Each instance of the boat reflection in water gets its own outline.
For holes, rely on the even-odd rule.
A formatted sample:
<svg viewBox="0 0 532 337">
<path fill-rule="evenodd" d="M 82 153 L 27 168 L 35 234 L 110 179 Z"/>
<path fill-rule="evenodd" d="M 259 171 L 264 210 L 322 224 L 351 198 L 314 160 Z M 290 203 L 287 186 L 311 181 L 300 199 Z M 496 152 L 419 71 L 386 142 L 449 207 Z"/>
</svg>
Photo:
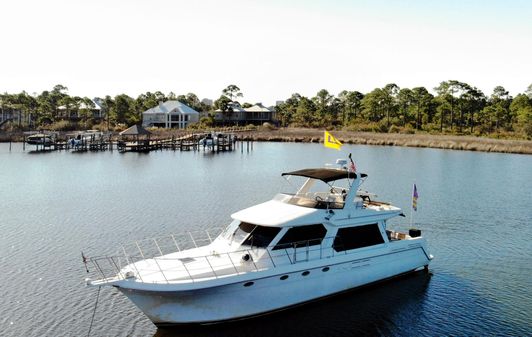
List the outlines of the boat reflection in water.
<svg viewBox="0 0 532 337">
<path fill-rule="evenodd" d="M 390 280 L 370 285 L 332 296 L 324 300 L 314 302 L 298 307 L 294 310 L 287 310 L 259 317 L 253 319 L 214 325 L 166 327 L 158 329 L 153 337 L 188 337 L 211 336 L 228 337 L 251 336 L 259 337 L 310 336 L 372 336 L 415 335 L 417 318 L 424 315 L 426 294 L 433 274 L 420 271 Z M 404 331 L 411 325 L 413 330 Z"/>
</svg>

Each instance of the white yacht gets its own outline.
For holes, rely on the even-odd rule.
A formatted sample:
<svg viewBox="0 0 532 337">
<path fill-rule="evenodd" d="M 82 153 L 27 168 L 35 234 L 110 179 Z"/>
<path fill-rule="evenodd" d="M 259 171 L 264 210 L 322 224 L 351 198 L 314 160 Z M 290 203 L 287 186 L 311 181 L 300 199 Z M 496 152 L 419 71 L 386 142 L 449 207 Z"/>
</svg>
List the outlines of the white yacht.
<svg viewBox="0 0 532 337">
<path fill-rule="evenodd" d="M 187 234 L 191 247 L 187 247 L 183 237 L 174 235 L 168 237 L 145 240 L 121 247 L 121 255 L 92 258 L 83 257 L 88 272 L 95 272 L 95 277 L 85 279 L 88 286 L 115 286 L 136 305 L 157 325 L 188 324 L 206 324 L 255 316 L 297 305 L 378 281 L 428 267 L 433 257 L 429 254 L 426 243 L 419 230 L 402 233 L 387 229 L 387 221 L 402 214 L 401 209 L 390 204 L 374 200 L 374 195 L 360 190 L 360 185 L 367 175 L 348 171 L 345 161 L 339 161 L 339 168 L 305 169 L 281 174 L 305 181 L 296 193 L 280 193 L 271 200 L 231 214 L 233 221 L 216 238 L 207 232 L 204 240 L 196 235 Z"/>
</svg>

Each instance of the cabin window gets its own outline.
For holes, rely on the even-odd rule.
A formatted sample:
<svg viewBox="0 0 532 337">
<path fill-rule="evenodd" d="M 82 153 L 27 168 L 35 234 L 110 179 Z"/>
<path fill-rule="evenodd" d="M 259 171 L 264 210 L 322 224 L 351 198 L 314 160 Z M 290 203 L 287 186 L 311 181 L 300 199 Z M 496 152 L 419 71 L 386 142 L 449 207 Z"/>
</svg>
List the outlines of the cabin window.
<svg viewBox="0 0 532 337">
<path fill-rule="evenodd" d="M 233 234 L 233 241 L 245 245 L 255 247 L 259 247 L 263 248 L 268 246 L 271 242 L 277 235 L 282 228 L 261 226 L 248 223 L 242 222 Z"/>
<path fill-rule="evenodd" d="M 246 238 L 253 230 L 256 226 L 256 225 L 251 224 L 243 222 L 242 222 L 233 234 L 233 241 L 239 243 L 243 242 Z"/>
<path fill-rule="evenodd" d="M 359 248 L 380 244 L 385 243 L 377 223 L 339 229 L 333 244 L 334 250 L 338 252 Z"/>
<path fill-rule="evenodd" d="M 248 245 L 252 247 L 257 247 L 264 248 L 268 246 L 277 235 L 280 232 L 281 228 L 275 227 L 268 227 L 264 226 L 252 225 L 256 227 L 250 232 L 250 234 L 243 243 L 243 245 Z"/>
<path fill-rule="evenodd" d="M 322 240 L 325 236 L 327 231 L 322 224 L 316 224 L 312 225 L 294 227 L 290 228 L 285 234 L 279 241 L 273 249 L 275 250 L 279 249 L 292 248 L 295 246 L 296 248 L 316 245 L 320 245 Z"/>
</svg>

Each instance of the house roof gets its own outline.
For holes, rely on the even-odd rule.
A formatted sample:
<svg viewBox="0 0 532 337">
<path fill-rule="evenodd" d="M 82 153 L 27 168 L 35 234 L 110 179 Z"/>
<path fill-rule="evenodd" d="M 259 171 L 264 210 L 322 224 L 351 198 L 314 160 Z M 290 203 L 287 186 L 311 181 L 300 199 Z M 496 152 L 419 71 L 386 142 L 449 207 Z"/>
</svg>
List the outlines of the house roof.
<svg viewBox="0 0 532 337">
<path fill-rule="evenodd" d="M 89 106 L 83 102 L 80 103 L 79 108 L 81 111 L 82 109 L 89 110 L 101 110 L 101 107 L 97 102 L 93 101 L 94 105 L 94 107 L 91 107 Z M 61 106 L 60 106 L 56 109 L 61 110 L 65 110 L 67 109 L 65 105 Z M 74 108 L 72 105 L 70 107 L 71 109 Z"/>
<path fill-rule="evenodd" d="M 232 105 L 232 108 L 233 112 L 271 112 L 271 110 L 265 107 L 260 103 L 258 103 L 248 108 L 243 108 L 239 105 Z M 218 109 L 214 112 L 219 112 L 223 111 L 220 109 Z"/>
<path fill-rule="evenodd" d="M 120 135 L 130 135 L 128 136 L 135 135 L 149 135 L 152 133 L 139 125 L 133 125 L 133 126 L 121 132 L 120 131 Z"/>
<path fill-rule="evenodd" d="M 245 109 L 245 111 L 250 112 L 271 112 L 271 110 L 265 107 L 260 103 L 258 103 L 250 107 Z"/>
<path fill-rule="evenodd" d="M 172 113 L 176 113 L 192 115 L 193 114 L 198 115 L 199 113 L 195 110 L 184 104 L 178 101 L 174 100 L 172 101 L 167 101 L 156 106 L 143 112 L 143 114 L 151 114 Z"/>
</svg>

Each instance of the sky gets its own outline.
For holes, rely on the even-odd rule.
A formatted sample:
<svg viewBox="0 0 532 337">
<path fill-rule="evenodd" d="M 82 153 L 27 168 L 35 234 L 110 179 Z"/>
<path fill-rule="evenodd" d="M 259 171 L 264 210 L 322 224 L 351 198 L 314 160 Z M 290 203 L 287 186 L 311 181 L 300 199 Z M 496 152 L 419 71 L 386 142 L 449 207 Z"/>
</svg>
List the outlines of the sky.
<svg viewBox="0 0 532 337">
<path fill-rule="evenodd" d="M 31 94 L 51 90 L 56 83 L 66 86 L 70 95 L 100 97 L 125 93 L 134 97 L 146 91 L 182 94 L 193 92 L 200 98 L 216 99 L 229 84 L 237 85 L 243 94 L 242 102 L 273 104 L 296 93 L 312 97 L 322 88 L 336 95 L 343 90 L 357 90 L 364 93 L 391 83 L 410 88 L 422 85 L 431 91 L 442 81 L 459 80 L 475 86 L 489 96 L 495 86 L 502 85 L 513 95 L 523 92 L 532 82 L 532 0 L 448 0 L 444 1 L 428 0 L 328 0 L 285 1 L 279 0 L 89 0 L 4 0 L 0 8 L 0 92 L 18 93 L 24 90 Z"/>
</svg>

